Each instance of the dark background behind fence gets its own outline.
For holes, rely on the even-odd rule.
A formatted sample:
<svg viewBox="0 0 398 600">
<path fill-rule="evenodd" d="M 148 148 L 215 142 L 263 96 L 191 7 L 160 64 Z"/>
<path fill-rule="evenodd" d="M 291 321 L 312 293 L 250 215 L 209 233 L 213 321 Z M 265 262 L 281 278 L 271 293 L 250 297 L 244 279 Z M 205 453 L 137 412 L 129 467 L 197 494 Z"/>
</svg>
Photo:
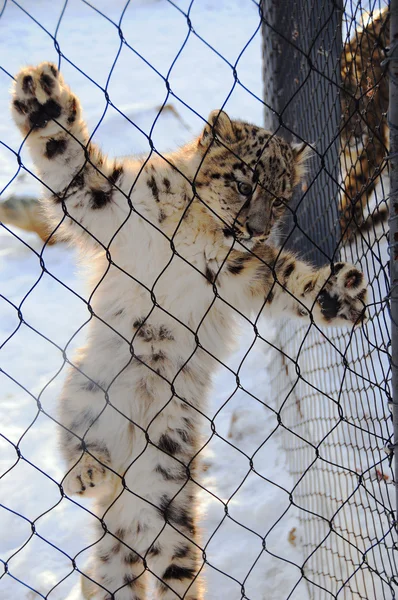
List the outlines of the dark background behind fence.
<svg viewBox="0 0 398 600">
<path fill-rule="evenodd" d="M 285 3 L 267 2 L 263 4 L 264 17 L 262 29 L 263 45 L 265 120 L 266 126 L 291 141 L 310 143 L 315 148 L 307 190 L 304 194 L 299 189 L 296 193 L 296 201 L 292 207 L 294 211 L 288 215 L 285 231 L 289 236 L 286 246 L 300 251 L 304 257 L 321 266 L 331 260 L 336 251 L 339 235 L 336 229 L 339 164 L 339 126 L 341 122 L 341 114 L 339 98 L 340 80 L 340 60 L 342 49 L 342 34 L 341 29 L 342 7 L 334 2 L 289 3 L 289 9 Z"/>
</svg>

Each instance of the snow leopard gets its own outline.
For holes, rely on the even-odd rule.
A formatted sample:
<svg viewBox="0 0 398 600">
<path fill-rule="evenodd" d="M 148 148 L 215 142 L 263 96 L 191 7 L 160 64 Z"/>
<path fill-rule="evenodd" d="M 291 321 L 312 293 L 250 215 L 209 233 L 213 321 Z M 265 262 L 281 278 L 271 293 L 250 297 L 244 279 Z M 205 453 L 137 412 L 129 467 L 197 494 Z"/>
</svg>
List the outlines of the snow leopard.
<svg viewBox="0 0 398 600">
<path fill-rule="evenodd" d="M 199 456 L 213 432 L 210 426 L 206 437 L 204 424 L 211 423 L 207 403 L 213 374 L 229 353 L 238 317 L 248 320 L 261 314 L 300 320 L 311 326 L 360 326 L 366 319 L 367 284 L 363 273 L 351 264 L 340 262 L 316 268 L 277 244 L 276 232 L 294 190 L 304 175 L 310 149 L 304 143 L 292 144 L 256 125 L 230 118 L 223 109 L 212 111 L 199 136 L 180 149 L 166 154 L 157 153 L 152 145 L 147 157 L 109 159 L 90 139 L 78 97 L 69 89 L 56 65 L 46 62 L 20 69 L 13 84 L 11 113 L 27 144 L 43 187 L 42 205 L 55 232 L 77 246 L 88 264 L 91 292 L 85 345 L 69 360 L 69 369 L 59 401 L 60 448 L 67 468 L 59 487 L 64 497 L 94 497 L 96 521 L 89 569 L 82 569 L 84 596 L 101 600 L 146 600 L 150 586 L 156 585 L 158 599 L 204 600 L 205 594 L 202 572 L 206 559 L 198 522 Z"/>
<path fill-rule="evenodd" d="M 340 164 L 344 179 L 340 201 L 340 227 L 345 240 L 349 240 L 359 232 L 370 229 L 388 218 L 388 204 L 383 204 L 375 210 L 370 206 L 376 186 L 387 166 L 386 159 L 389 148 L 389 129 L 387 119 L 387 114 L 389 99 L 389 82 L 384 61 L 390 40 L 390 14 L 388 8 L 375 12 L 371 15 L 364 13 L 363 23 L 357 27 L 350 40 L 345 43 L 341 57 L 341 107 L 342 111 Z"/>
</svg>

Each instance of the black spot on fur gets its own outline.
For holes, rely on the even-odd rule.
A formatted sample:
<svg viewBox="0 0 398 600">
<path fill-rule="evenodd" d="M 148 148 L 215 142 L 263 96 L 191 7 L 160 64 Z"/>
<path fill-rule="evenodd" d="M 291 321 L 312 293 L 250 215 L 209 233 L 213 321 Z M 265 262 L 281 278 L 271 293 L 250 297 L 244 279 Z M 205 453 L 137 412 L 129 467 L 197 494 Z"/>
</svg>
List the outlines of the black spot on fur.
<svg viewBox="0 0 398 600">
<path fill-rule="evenodd" d="M 145 341 L 148 342 L 152 341 L 154 337 L 152 328 L 151 327 L 146 325 L 147 324 L 140 325 L 136 335 L 141 338 Z"/>
<path fill-rule="evenodd" d="M 194 531 L 194 528 L 192 516 L 188 512 L 187 510 L 182 507 L 175 506 L 175 501 L 171 502 L 169 501 L 171 500 L 167 495 L 163 495 L 160 501 L 159 512 L 162 517 L 167 521 L 174 524 L 187 528 L 193 535 Z"/>
<path fill-rule="evenodd" d="M 130 588 L 134 586 L 138 577 L 133 577 L 133 576 L 129 574 L 125 574 L 127 575 L 124 575 L 123 582 L 125 586 L 130 587 Z"/>
<path fill-rule="evenodd" d="M 240 274 L 244 268 L 244 264 L 236 262 L 234 262 L 228 264 L 227 268 L 229 272 L 235 275 Z"/>
<path fill-rule="evenodd" d="M 215 275 L 213 271 L 208 267 L 210 266 L 206 266 L 205 276 L 208 282 L 210 283 L 214 283 Z"/>
<path fill-rule="evenodd" d="M 183 544 L 181 545 L 176 547 L 172 559 L 178 558 L 185 558 L 189 554 L 190 550 L 189 546 L 187 544 Z"/>
<path fill-rule="evenodd" d="M 158 473 L 162 476 L 165 481 L 171 481 L 174 479 L 174 475 L 172 471 L 169 471 L 160 465 L 157 465 L 155 469 L 156 473 Z"/>
<path fill-rule="evenodd" d="M 67 120 L 69 124 L 75 123 L 74 122 L 76 118 L 77 108 L 77 102 L 75 97 L 72 97 L 72 100 L 70 113 Z"/>
<path fill-rule="evenodd" d="M 115 167 L 112 173 L 109 177 L 109 180 L 112 185 L 116 184 L 116 183 L 123 173 L 123 167 L 121 166 L 119 167 Z"/>
<path fill-rule="evenodd" d="M 166 219 L 166 215 L 164 211 L 160 209 L 158 219 L 159 223 L 161 223 Z"/>
<path fill-rule="evenodd" d="M 109 562 L 111 557 L 110 556 L 109 554 L 99 554 L 98 557 L 101 562 L 105 563 Z"/>
<path fill-rule="evenodd" d="M 173 341 L 174 339 L 173 335 L 172 334 L 167 328 L 166 326 L 162 325 L 159 329 L 159 340 L 161 341 L 166 340 Z"/>
<path fill-rule="evenodd" d="M 50 98 L 43 106 L 43 108 L 46 114 L 51 118 L 58 118 L 61 114 L 62 110 L 60 105 L 54 100 Z"/>
<path fill-rule="evenodd" d="M 88 429 L 94 422 L 96 418 L 92 412 L 88 409 L 80 413 L 74 418 L 72 422 L 68 428 L 72 432 L 77 432 L 78 430 L 83 431 Z"/>
<path fill-rule="evenodd" d="M 78 481 L 79 480 L 81 486 L 81 490 L 77 493 L 81 493 L 85 491 L 86 489 L 86 488 L 83 483 L 81 476 L 79 476 L 81 475 L 77 476 Z"/>
<path fill-rule="evenodd" d="M 50 65 L 50 69 L 52 73 L 55 76 L 53 77 L 58 77 L 58 71 L 54 65 Z"/>
<path fill-rule="evenodd" d="M 176 580 L 191 579 L 194 577 L 195 573 L 194 569 L 186 567 L 179 566 L 172 563 L 165 571 L 162 576 L 162 580 L 170 580 L 174 579 Z"/>
<path fill-rule="evenodd" d="M 228 182 L 236 181 L 236 178 L 234 174 L 230 173 L 227 173 L 223 175 L 223 179 Z"/>
<path fill-rule="evenodd" d="M 115 318 L 116 317 L 121 315 L 124 311 L 123 307 L 122 309 L 120 309 L 114 313 Z"/>
<path fill-rule="evenodd" d="M 365 289 L 363 289 L 356 297 L 357 300 L 364 301 L 364 300 L 366 296 L 367 290 Z"/>
<path fill-rule="evenodd" d="M 193 430 L 194 428 L 194 426 L 192 422 L 189 418 L 185 417 L 183 417 L 183 420 L 186 425 L 188 428 Z"/>
<path fill-rule="evenodd" d="M 129 565 L 133 565 L 138 563 L 140 561 L 140 557 L 139 556 L 136 552 L 132 551 L 130 552 L 124 556 L 124 562 Z"/>
<path fill-rule="evenodd" d="M 26 104 L 18 100 L 14 100 L 13 104 L 17 111 L 21 114 L 26 114 L 28 108 Z"/>
<path fill-rule="evenodd" d="M 135 321 L 134 320 L 133 327 L 137 329 L 143 325 L 145 320 L 144 318 L 140 318 Z"/>
<path fill-rule="evenodd" d="M 313 291 L 315 283 L 315 281 L 309 281 L 305 286 L 303 292 L 303 296 Z"/>
<path fill-rule="evenodd" d="M 214 173 L 211 175 L 211 179 L 220 179 L 221 175 L 220 173 Z"/>
<path fill-rule="evenodd" d="M 66 139 L 62 138 L 60 139 L 56 139 L 50 138 L 46 144 L 46 150 L 45 154 L 48 159 L 52 159 L 56 156 L 61 155 L 65 152 L 68 143 Z"/>
<path fill-rule="evenodd" d="M 163 182 L 165 189 L 165 191 L 166 193 L 170 193 L 171 189 L 171 184 L 169 179 L 167 178 L 163 178 Z"/>
<path fill-rule="evenodd" d="M 368 179 L 368 177 L 363 173 L 356 173 L 355 177 L 357 181 L 363 185 L 363 184 L 367 183 Z"/>
<path fill-rule="evenodd" d="M 62 110 L 60 105 L 52 99 L 50 99 L 43 105 L 39 105 L 39 107 L 30 114 L 29 119 L 31 126 L 37 128 L 44 128 L 49 120 L 54 118 L 58 118 L 61 114 Z"/>
<path fill-rule="evenodd" d="M 175 454 L 181 450 L 181 445 L 177 442 L 167 434 L 162 434 L 159 440 L 158 445 L 159 448 L 164 451 L 171 455 Z"/>
<path fill-rule="evenodd" d="M 108 449 L 106 445 L 100 442 L 87 442 L 83 440 L 79 445 L 79 450 L 86 450 L 95 456 L 98 456 L 99 460 L 103 461 L 104 459 L 109 462 L 110 460 L 110 454 Z"/>
<path fill-rule="evenodd" d="M 22 87 L 23 91 L 27 94 L 30 92 L 33 85 L 33 80 L 32 76 L 28 75 L 24 77 L 22 83 Z"/>
<path fill-rule="evenodd" d="M 333 265 L 333 273 L 336 274 L 345 266 L 344 263 L 340 262 Z"/>
<path fill-rule="evenodd" d="M 100 388 L 99 387 L 94 381 L 87 381 L 81 386 L 83 390 L 88 391 L 96 391 Z"/>
<path fill-rule="evenodd" d="M 332 296 L 326 291 L 324 290 L 319 293 L 318 300 L 321 306 L 321 311 L 326 320 L 330 320 L 336 317 L 341 307 L 341 304 L 337 296 Z"/>
<path fill-rule="evenodd" d="M 272 291 L 270 291 L 267 296 L 266 298 L 266 302 L 269 304 L 271 304 L 274 298 L 274 292 Z"/>
<path fill-rule="evenodd" d="M 118 528 L 115 532 L 116 537 L 120 539 L 120 540 L 124 540 L 126 534 L 126 530 L 122 528 Z"/>
<path fill-rule="evenodd" d="M 157 184 L 155 179 L 153 175 L 152 175 L 150 179 L 147 180 L 147 186 L 150 188 L 154 198 L 156 202 L 159 202 L 159 192 Z"/>
<path fill-rule="evenodd" d="M 148 552 L 148 554 L 154 556 L 158 556 L 162 551 L 160 544 L 153 544 L 150 548 Z"/>
<path fill-rule="evenodd" d="M 52 90 L 54 86 L 54 80 L 48 75 L 44 73 L 42 73 L 40 77 L 40 83 L 42 88 L 45 92 L 47 95 L 51 95 Z"/>
<path fill-rule="evenodd" d="M 112 198 L 112 194 L 110 190 L 106 191 L 99 189 L 91 189 L 91 194 L 92 198 L 91 207 L 93 209 L 100 209 L 104 207 L 110 203 Z"/>
<path fill-rule="evenodd" d="M 158 362 L 163 360 L 167 357 L 165 355 L 162 351 L 158 351 L 160 352 L 153 353 L 151 358 L 153 362 Z"/>
<path fill-rule="evenodd" d="M 172 470 L 168 470 L 160 465 L 156 465 L 155 471 L 162 476 L 164 480 L 169 481 L 181 481 L 187 478 L 185 471 L 182 465 L 178 465 L 182 468 Z"/>
<path fill-rule="evenodd" d="M 76 175 L 73 179 L 72 182 L 72 186 L 78 188 L 83 188 L 85 183 L 84 172 L 82 171 Z"/>
<path fill-rule="evenodd" d="M 233 230 L 227 227 L 226 226 L 223 230 L 223 234 L 226 238 L 233 237 L 234 235 Z"/>
<path fill-rule="evenodd" d="M 169 587 L 161 581 L 159 579 L 156 583 L 157 586 L 161 595 L 162 595 L 166 594 L 169 590 Z"/>
<path fill-rule="evenodd" d="M 190 443 L 192 440 L 190 433 L 185 430 L 181 429 L 177 429 L 176 431 L 184 443 Z"/>
<path fill-rule="evenodd" d="M 289 264 L 288 264 L 284 271 L 284 274 L 283 274 L 285 281 L 286 281 L 295 269 L 295 263 L 293 262 Z"/>
</svg>

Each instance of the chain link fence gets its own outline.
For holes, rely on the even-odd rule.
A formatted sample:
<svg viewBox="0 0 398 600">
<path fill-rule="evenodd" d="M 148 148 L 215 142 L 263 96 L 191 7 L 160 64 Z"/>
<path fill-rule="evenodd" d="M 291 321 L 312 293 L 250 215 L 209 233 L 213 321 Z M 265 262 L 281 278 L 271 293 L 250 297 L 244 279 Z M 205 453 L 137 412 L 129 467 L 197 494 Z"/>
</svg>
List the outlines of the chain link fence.
<svg viewBox="0 0 398 600">
<path fill-rule="evenodd" d="M 176 127 L 187 138 L 206 121 L 201 107 L 185 100 L 172 71 L 183 61 L 191 44 L 199 44 L 189 59 L 216 57 L 227 71 L 229 91 L 219 104 L 227 109 L 237 93 L 264 112 L 265 127 L 273 134 L 314 147 L 306 180 L 295 194 L 279 243 L 318 266 L 343 260 L 358 265 L 370 281 L 369 320 L 361 329 L 325 329 L 283 321 L 273 337 L 258 315 L 244 321 L 248 334 L 232 361 L 216 361 L 226 376 L 216 381 L 213 404 L 203 416 L 205 440 L 197 452 L 203 464 L 202 475 L 187 473 L 200 486 L 199 501 L 207 511 L 195 578 L 204 573 L 208 581 L 206 598 L 298 600 L 335 598 L 373 600 L 396 598 L 398 584 L 395 491 L 392 465 L 393 429 L 390 407 L 392 400 L 387 216 L 389 192 L 388 79 L 389 11 L 383 2 L 341 4 L 327 0 L 298 3 L 248 0 L 244 5 L 208 3 L 205 22 L 200 20 L 201 2 L 149 2 L 146 17 L 160 22 L 156 33 L 173 46 L 166 71 L 159 67 L 155 39 L 151 56 L 143 55 L 130 35 L 140 2 L 110 6 L 82 1 L 73 6 L 96 24 L 103 23 L 114 47 L 106 65 L 96 64 L 86 73 L 79 62 L 64 54 L 61 35 L 72 4 L 68 0 L 47 10 L 27 3 L 6 0 L 0 12 L 0 26 L 10 17 L 25 20 L 32 37 L 39 31 L 54 47 L 61 70 L 70 69 L 89 81 L 95 102 L 104 108 L 93 129 L 95 142 L 108 130 L 106 139 L 111 142 L 114 124 L 107 119 L 111 110 L 123 124 L 117 132 L 128 138 L 131 129 L 144 140 L 144 167 L 152 156 L 166 156 L 156 147 L 160 128 Z M 82 577 L 84 598 L 95 597 L 87 558 L 99 538 L 90 543 L 80 533 L 80 523 L 99 525 L 107 532 L 107 512 L 98 515 L 87 500 L 65 496 L 55 439 L 59 418 L 45 393 L 58 391 L 68 363 L 73 364 L 71 348 L 84 340 L 86 324 L 99 317 L 92 308 L 92 296 L 75 289 L 75 281 L 59 268 L 67 251 L 61 247 L 36 246 L 9 223 L 33 230 L 46 240 L 45 228 L 34 197 L 18 201 L 18 185 L 37 177 L 24 159 L 25 141 L 19 147 L 8 142 L 6 124 L 0 142 L 16 166 L 12 176 L 2 172 L 1 226 L 7 241 L 25 249 L 37 263 L 27 263 L 26 282 L 17 293 L 5 284 L 0 296 L 5 304 L 2 350 L 17 365 L 21 355 L 15 340 L 27 329 L 32 338 L 32 352 L 21 370 L 2 367 L 4 425 L 0 426 L 2 459 L 0 490 L 4 542 L 1 548 L 0 594 L 6 600 L 43 598 L 76 600 L 82 598 L 78 581 Z M 163 83 L 163 98 L 154 111 L 126 108 L 124 89 L 116 102 L 110 90 L 112 77 L 126 53 L 148 69 L 143 77 Z M 170 580 L 153 568 L 147 548 L 139 575 L 122 582 L 109 598 L 145 598 L 137 582 L 150 575 L 160 597 L 170 591 Z M 236 16 L 235 27 L 247 12 L 254 15 L 242 46 L 234 39 L 223 54 L 219 48 L 220 27 L 212 37 L 205 24 L 223 10 L 223 19 Z M 67 336 L 35 319 L 40 306 L 40 286 L 47 280 L 64 289 L 63 305 L 51 305 L 59 323 L 69 320 Z M 250 65 L 241 61 L 255 41 L 263 48 L 264 98 L 246 78 Z M 35 373 L 34 344 L 41 361 L 56 353 L 51 377 Z M 138 550 L 116 531 L 114 552 L 125 546 L 130 553 Z M 11 83 L 14 72 L 3 55 L 0 66 L 4 81 Z M 171 509 L 163 508 L 164 526 L 179 526 Z M 184 29 L 175 45 L 171 38 L 177 16 Z M 267 353 L 246 369 L 261 342 Z M 200 326 L 190 330 L 196 343 L 192 356 L 200 347 Z M 76 316 L 81 305 L 88 308 L 90 316 Z M 41 443 L 46 435 L 52 441 L 43 454 Z M 201 194 L 193 181 L 191 202 Z M 174 596 L 191 600 L 189 589 Z M 147 427 L 144 453 L 152 442 Z M 40 495 L 40 510 L 31 499 Z M 145 336 L 145 322 L 136 326 Z M 23 489 L 30 477 L 35 486 Z M 113 266 L 108 247 L 105 258 Z M 112 395 L 109 387 L 105 392 L 107 402 Z M 176 322 L 180 314 L 167 314 Z M 223 36 L 233 37 L 226 26 Z"/>
<path fill-rule="evenodd" d="M 279 335 L 277 346 L 282 349 L 274 380 L 275 398 L 285 430 L 284 444 L 295 481 L 292 494 L 304 526 L 304 570 L 310 582 L 310 598 L 396 598 L 396 569 L 395 492 L 390 450 L 393 434 L 389 404 L 391 400 L 390 373 L 389 259 L 387 225 L 389 188 L 388 167 L 388 83 L 386 49 L 389 43 L 389 8 L 382 3 L 337 5 L 333 1 L 291 5 L 289 10 L 277 3 L 265 2 L 263 30 L 266 115 L 272 128 L 287 129 L 289 135 L 314 142 L 316 155 L 306 191 L 297 197 L 296 223 L 291 220 L 286 229 L 286 243 L 319 264 L 338 259 L 358 263 L 367 275 L 372 288 L 370 328 L 345 334 L 336 330 L 324 335 L 304 327 L 296 328 L 286 322 Z"/>
</svg>

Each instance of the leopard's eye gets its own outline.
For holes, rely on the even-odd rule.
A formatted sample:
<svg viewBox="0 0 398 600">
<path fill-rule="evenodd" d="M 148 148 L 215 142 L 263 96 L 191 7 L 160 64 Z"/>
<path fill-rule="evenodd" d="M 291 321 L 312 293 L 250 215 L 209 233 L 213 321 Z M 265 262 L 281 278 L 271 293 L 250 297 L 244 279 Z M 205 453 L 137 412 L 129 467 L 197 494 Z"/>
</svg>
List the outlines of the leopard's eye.
<svg viewBox="0 0 398 600">
<path fill-rule="evenodd" d="M 273 205 L 273 206 L 278 208 L 279 207 L 283 206 L 285 204 L 283 200 L 279 199 L 275 199 Z"/>
<path fill-rule="evenodd" d="M 238 182 L 237 186 L 238 188 L 239 193 L 245 196 L 247 196 L 251 195 L 252 191 L 252 187 L 250 184 L 243 182 Z"/>
</svg>

